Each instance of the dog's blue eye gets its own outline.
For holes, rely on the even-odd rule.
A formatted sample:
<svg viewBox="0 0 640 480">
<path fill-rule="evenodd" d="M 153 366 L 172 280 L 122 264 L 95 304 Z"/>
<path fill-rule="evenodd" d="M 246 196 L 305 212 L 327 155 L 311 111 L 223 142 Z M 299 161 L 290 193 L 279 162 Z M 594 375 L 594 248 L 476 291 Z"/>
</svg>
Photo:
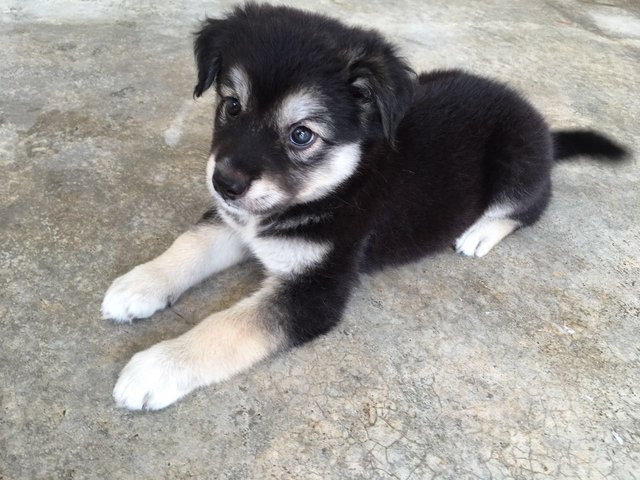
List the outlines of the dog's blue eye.
<svg viewBox="0 0 640 480">
<path fill-rule="evenodd" d="M 225 99 L 226 109 L 226 113 L 231 116 L 235 116 L 239 114 L 242 108 L 240 103 L 236 98 L 228 97 L 226 98 Z"/>
<path fill-rule="evenodd" d="M 296 146 L 308 146 L 312 143 L 315 138 L 314 134 L 311 130 L 306 127 L 302 126 L 298 126 L 291 131 L 290 138 L 291 142 Z"/>
</svg>

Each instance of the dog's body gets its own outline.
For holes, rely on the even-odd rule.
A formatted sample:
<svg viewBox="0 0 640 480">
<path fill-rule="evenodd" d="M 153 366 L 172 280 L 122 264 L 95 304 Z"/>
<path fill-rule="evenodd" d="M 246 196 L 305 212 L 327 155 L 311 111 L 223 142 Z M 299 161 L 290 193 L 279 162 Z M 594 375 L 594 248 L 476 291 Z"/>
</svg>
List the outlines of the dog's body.
<svg viewBox="0 0 640 480">
<path fill-rule="evenodd" d="M 469 256 L 482 256 L 513 230 L 536 222 L 550 198 L 550 173 L 555 159 L 580 154 L 596 154 L 616 158 L 624 152 L 603 137 L 591 132 L 550 132 L 542 117 L 523 99 L 503 85 L 459 71 L 435 72 L 414 77 L 389 44 L 374 32 L 346 27 L 334 20 L 282 7 L 248 5 L 221 20 L 207 20 L 195 43 L 199 74 L 197 97 L 214 84 L 220 96 L 206 181 L 217 203 L 192 230 L 181 236 L 164 254 L 117 279 L 106 294 L 102 308 L 103 316 L 121 321 L 147 317 L 174 300 L 193 284 L 252 255 L 262 262 L 268 275 L 261 290 L 233 307 L 210 316 L 188 333 L 135 355 L 123 371 L 113 393 L 119 405 L 134 409 L 161 409 L 197 387 L 225 379 L 273 353 L 309 341 L 333 327 L 339 321 L 358 273 L 412 260 L 454 243 L 458 251 Z"/>
</svg>

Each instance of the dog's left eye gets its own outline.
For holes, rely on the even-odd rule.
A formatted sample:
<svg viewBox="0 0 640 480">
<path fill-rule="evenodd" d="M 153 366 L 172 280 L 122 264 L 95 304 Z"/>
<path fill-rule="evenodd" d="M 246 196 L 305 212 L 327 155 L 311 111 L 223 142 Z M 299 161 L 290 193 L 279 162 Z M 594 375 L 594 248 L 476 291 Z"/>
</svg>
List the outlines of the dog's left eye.
<svg viewBox="0 0 640 480">
<path fill-rule="evenodd" d="M 311 130 L 306 127 L 302 126 L 298 126 L 291 131 L 290 138 L 291 143 L 298 147 L 306 147 L 312 144 L 315 139 L 315 134 Z"/>
<path fill-rule="evenodd" d="M 242 108 L 240 102 L 235 98 L 231 97 L 227 97 L 226 99 L 225 97 L 225 103 L 226 113 L 231 116 L 236 116 L 240 113 Z"/>
</svg>

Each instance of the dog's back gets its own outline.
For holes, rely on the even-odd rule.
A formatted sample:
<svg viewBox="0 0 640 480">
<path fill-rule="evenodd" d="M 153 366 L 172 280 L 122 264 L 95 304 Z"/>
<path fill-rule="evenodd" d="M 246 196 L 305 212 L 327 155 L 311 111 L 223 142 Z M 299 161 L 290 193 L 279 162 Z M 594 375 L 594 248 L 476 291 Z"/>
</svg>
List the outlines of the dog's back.
<svg viewBox="0 0 640 480">
<path fill-rule="evenodd" d="M 381 186 L 393 200 L 385 202 L 385 209 L 378 218 L 368 249 L 368 268 L 415 259 L 433 250 L 449 245 L 493 206 L 509 206 L 515 218 L 534 209 L 543 209 L 549 195 L 549 174 L 552 163 L 552 147 L 551 136 L 543 118 L 514 91 L 499 83 L 460 71 L 450 70 L 421 74 L 413 105 L 398 127 L 395 150 L 390 149 L 384 164 L 385 179 Z"/>
</svg>

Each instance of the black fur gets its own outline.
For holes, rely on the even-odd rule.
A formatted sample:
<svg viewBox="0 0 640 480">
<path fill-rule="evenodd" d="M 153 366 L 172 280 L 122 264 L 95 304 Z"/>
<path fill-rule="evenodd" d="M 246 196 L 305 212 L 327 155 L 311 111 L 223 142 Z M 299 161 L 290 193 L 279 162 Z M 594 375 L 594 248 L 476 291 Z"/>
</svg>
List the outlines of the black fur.
<svg viewBox="0 0 640 480">
<path fill-rule="evenodd" d="M 195 51 L 199 74 L 194 96 L 199 96 L 217 80 L 218 90 L 231 65 L 241 65 L 251 78 L 253 109 L 232 122 L 223 120 L 224 112 L 218 109 L 212 150 L 254 179 L 267 172 L 278 177 L 283 188 L 293 188 L 308 165 L 293 173 L 294 163 L 274 128 L 262 123 L 261 114 L 278 103 L 289 90 L 313 84 L 324 98 L 333 133 L 310 164 L 319 164 L 331 146 L 361 141 L 362 152 L 356 172 L 331 193 L 309 202 L 290 204 L 261 216 L 261 235 L 327 241 L 334 247 L 325 259 L 311 270 L 287 279 L 272 307 L 291 344 L 299 344 L 322 334 L 338 322 L 358 273 L 417 259 L 437 249 L 448 247 L 492 205 L 508 203 L 514 207 L 509 216 L 524 226 L 535 222 L 547 206 L 551 190 L 551 172 L 555 159 L 584 154 L 617 158 L 625 151 L 599 134 L 578 131 L 551 133 L 544 119 L 526 100 L 505 85 L 458 70 L 423 73 L 416 78 L 391 45 L 375 32 L 349 27 L 325 17 L 288 8 L 248 4 L 221 20 L 209 19 L 197 35 Z M 295 219 L 312 217 L 319 220 L 295 225 Z"/>
</svg>

